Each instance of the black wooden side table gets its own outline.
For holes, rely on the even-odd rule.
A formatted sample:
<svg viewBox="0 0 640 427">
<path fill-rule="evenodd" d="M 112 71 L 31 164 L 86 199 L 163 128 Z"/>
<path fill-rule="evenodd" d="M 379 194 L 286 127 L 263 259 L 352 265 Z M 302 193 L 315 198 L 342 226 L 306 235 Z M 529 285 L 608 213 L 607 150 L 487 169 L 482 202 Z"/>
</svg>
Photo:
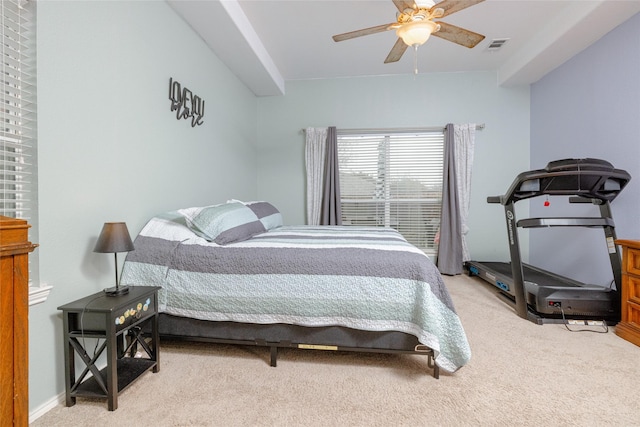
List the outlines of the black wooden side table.
<svg viewBox="0 0 640 427">
<path fill-rule="evenodd" d="M 66 406 L 74 406 L 77 396 L 107 398 L 109 411 L 117 410 L 117 395 L 148 370 L 159 371 L 158 301 L 157 292 L 161 287 L 131 286 L 127 294 L 119 296 L 108 296 L 102 291 L 57 308 L 63 311 Z M 76 378 L 75 354 L 86 364 L 83 372 Z M 96 365 L 96 361 L 106 349 L 106 367 L 100 371 Z M 142 333 L 150 329 L 151 342 L 146 341 L 147 334 Z M 92 376 L 86 378 L 90 371 Z"/>
</svg>

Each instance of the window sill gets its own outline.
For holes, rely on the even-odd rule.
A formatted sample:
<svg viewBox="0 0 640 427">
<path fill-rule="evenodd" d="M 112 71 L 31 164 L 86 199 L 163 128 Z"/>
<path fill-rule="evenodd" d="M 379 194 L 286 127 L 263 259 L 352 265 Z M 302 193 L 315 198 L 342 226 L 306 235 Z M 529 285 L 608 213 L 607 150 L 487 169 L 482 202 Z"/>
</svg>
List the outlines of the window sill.
<svg viewBox="0 0 640 427">
<path fill-rule="evenodd" d="M 29 287 L 29 306 L 30 306 L 45 302 L 53 286 L 46 285 L 42 285 L 38 287 L 32 286 Z"/>
</svg>

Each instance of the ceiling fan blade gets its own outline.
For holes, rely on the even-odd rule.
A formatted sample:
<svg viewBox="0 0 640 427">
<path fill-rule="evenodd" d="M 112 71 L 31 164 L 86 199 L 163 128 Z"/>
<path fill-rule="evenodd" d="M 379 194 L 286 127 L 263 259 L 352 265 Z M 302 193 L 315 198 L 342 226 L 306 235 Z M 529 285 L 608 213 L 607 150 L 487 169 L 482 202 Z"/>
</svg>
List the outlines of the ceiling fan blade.
<svg viewBox="0 0 640 427">
<path fill-rule="evenodd" d="M 383 63 L 388 63 L 397 62 L 402 56 L 406 50 L 408 46 L 402 41 L 399 37 Z"/>
<path fill-rule="evenodd" d="M 409 1 L 401 0 L 393 0 L 393 2 L 400 13 L 402 13 L 407 9 L 414 9 L 415 4 L 413 0 Z"/>
<path fill-rule="evenodd" d="M 485 38 L 485 36 L 444 22 L 437 22 L 440 26 L 440 30 L 432 34 L 432 35 L 452 42 L 469 48 L 473 48 Z"/>
<path fill-rule="evenodd" d="M 447 16 L 454 13 L 474 5 L 482 2 L 485 0 L 444 0 L 432 6 L 432 10 L 439 8 L 443 9 L 444 13 L 441 17 Z"/>
<path fill-rule="evenodd" d="M 342 41 L 368 35 L 386 31 L 390 29 L 391 25 L 394 25 L 395 23 L 390 24 L 386 24 L 368 28 L 345 33 L 336 35 L 333 36 L 333 40 L 336 42 Z"/>
</svg>

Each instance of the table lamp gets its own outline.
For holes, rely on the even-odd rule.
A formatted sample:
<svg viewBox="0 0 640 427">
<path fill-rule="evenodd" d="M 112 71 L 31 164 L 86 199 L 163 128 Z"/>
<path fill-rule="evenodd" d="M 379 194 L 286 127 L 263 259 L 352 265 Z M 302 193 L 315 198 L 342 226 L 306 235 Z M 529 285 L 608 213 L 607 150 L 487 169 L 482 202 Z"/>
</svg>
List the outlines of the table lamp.
<svg viewBox="0 0 640 427">
<path fill-rule="evenodd" d="M 119 287 L 117 253 L 120 252 L 128 252 L 135 249 L 126 225 L 124 222 L 107 222 L 104 225 L 94 248 L 94 252 L 101 253 L 114 253 L 115 257 L 115 287 L 103 290 L 109 296 L 115 296 L 127 294 L 129 290 L 127 286 Z"/>
</svg>

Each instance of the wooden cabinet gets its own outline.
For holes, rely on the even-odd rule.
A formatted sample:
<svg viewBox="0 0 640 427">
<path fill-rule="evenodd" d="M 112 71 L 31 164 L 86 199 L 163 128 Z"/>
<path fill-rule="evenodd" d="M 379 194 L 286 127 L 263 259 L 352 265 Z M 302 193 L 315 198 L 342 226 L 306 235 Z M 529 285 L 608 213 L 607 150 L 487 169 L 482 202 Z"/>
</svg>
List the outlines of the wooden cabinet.
<svg viewBox="0 0 640 427">
<path fill-rule="evenodd" d="M 37 246 L 28 241 L 27 233 L 29 226 L 26 221 L 0 216 L 0 425 L 27 426 L 29 417 L 28 398 L 28 323 L 29 294 L 28 287 L 28 255 Z"/>
<path fill-rule="evenodd" d="M 616 244 L 621 245 L 623 252 L 622 275 L 621 316 L 621 320 L 616 327 L 616 334 L 621 337 L 639 346 L 640 346 L 640 240 L 616 240 Z"/>
</svg>

